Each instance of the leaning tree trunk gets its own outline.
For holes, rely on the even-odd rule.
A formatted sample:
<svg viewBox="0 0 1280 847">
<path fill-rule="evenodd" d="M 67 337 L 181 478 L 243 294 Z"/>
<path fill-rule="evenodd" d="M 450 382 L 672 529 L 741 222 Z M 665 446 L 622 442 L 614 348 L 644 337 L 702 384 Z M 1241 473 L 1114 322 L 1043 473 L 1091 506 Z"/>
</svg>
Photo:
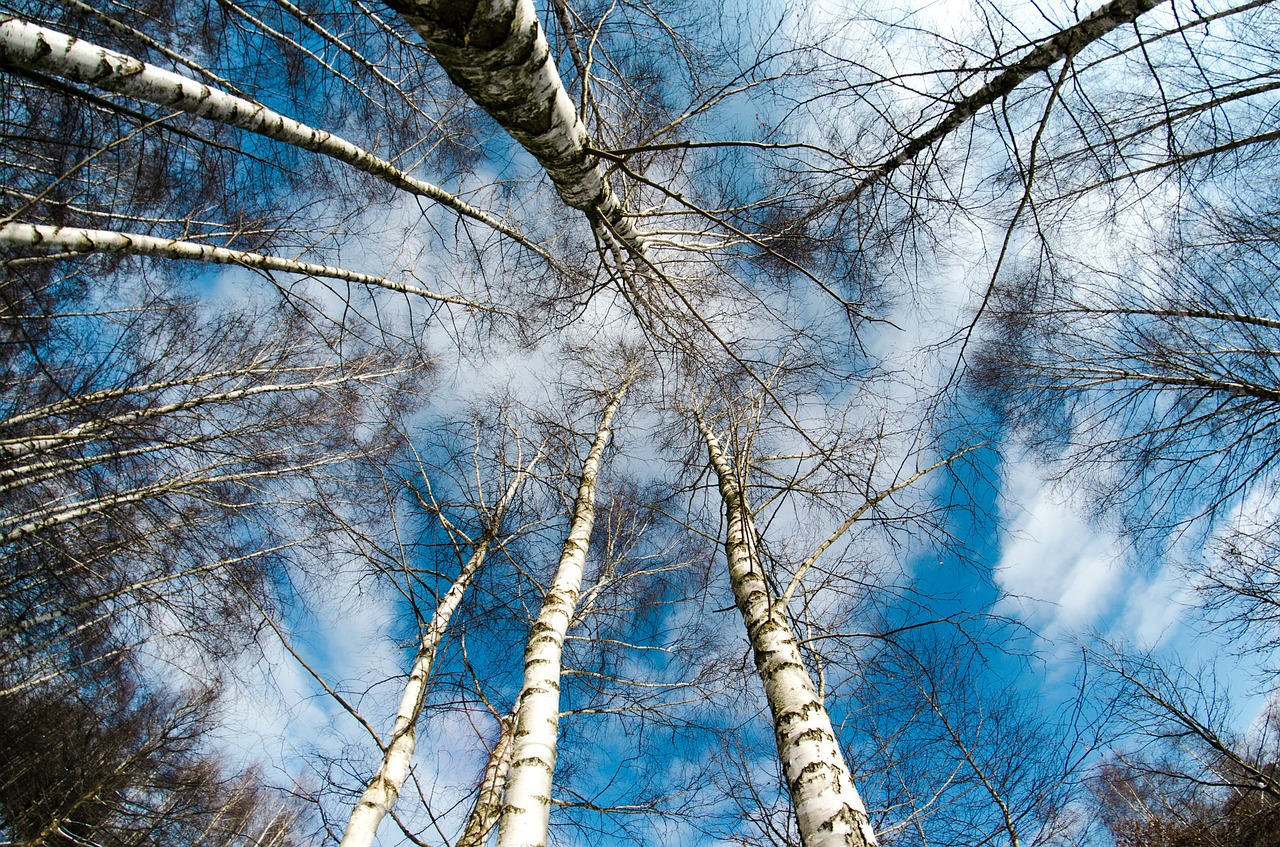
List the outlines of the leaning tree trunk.
<svg viewBox="0 0 1280 847">
<path fill-rule="evenodd" d="M 319 278 L 340 280 L 368 286 L 373 286 L 484 311 L 497 311 L 491 307 L 462 298 L 440 294 L 418 286 L 351 270 L 196 242 L 153 236 L 142 233 L 60 226 L 9 223 L 0 225 L 0 246 L 23 252 L 65 254 L 114 253 L 241 266 L 257 270 L 286 272 Z"/>
<path fill-rule="evenodd" d="M 407 173 L 390 162 L 330 132 L 307 125 L 248 100 L 82 39 L 7 15 L 0 15 L 0 66 L 65 78 L 226 124 L 339 160 L 411 194 L 428 198 L 484 224 L 513 239 L 544 258 L 552 260 L 546 250 L 500 220 L 442 189 Z"/>
<path fill-rule="evenodd" d="M 745 625 L 773 719 L 779 755 L 804 847 L 870 847 L 877 843 L 865 807 L 855 786 L 822 701 L 803 662 L 796 638 L 783 611 L 770 594 L 759 555 L 758 534 L 743 491 L 730 461 L 713 432 L 699 419 L 725 508 L 727 527 L 725 547 L 732 590 Z"/>
<path fill-rule="evenodd" d="M 450 78 L 543 166 L 564 202 L 586 213 L 594 224 L 603 226 L 636 256 L 645 255 L 644 239 L 624 213 L 610 186 L 598 156 L 588 150 L 588 134 L 560 78 L 532 0 L 386 0 L 418 32 Z"/>
<path fill-rule="evenodd" d="M 546 845 L 557 740 L 563 642 L 580 595 L 587 550 L 593 527 L 598 473 L 611 432 L 612 420 L 628 385 L 626 381 L 606 406 L 587 458 L 583 464 L 579 488 L 573 507 L 571 524 L 554 581 L 545 596 L 541 610 L 532 627 L 524 659 L 524 679 L 516 710 L 516 736 L 499 823 L 498 847 L 539 847 Z"/>
<path fill-rule="evenodd" d="M 644 265 L 648 260 L 643 237 L 623 215 L 622 207 L 611 189 L 598 156 L 590 152 L 587 133 L 561 81 L 532 0 L 386 0 L 424 39 L 450 78 L 542 164 L 566 203 L 587 213 L 596 222 L 602 222 Z M 1076 24 L 1056 33 L 955 103 L 942 119 L 860 177 L 853 190 L 836 199 L 840 203 L 849 201 L 969 121 L 979 110 L 1000 100 L 1032 76 L 1073 55 L 1119 27 L 1128 24 L 1167 0 L 1110 0 Z"/>
<path fill-rule="evenodd" d="M 1078 22 L 1047 38 L 1032 50 L 993 76 L 978 89 L 958 99 L 940 120 L 927 130 L 911 138 L 895 153 L 860 177 L 853 190 L 837 198 L 838 202 L 849 202 L 939 141 L 962 127 L 981 110 L 1002 101 L 1027 79 L 1044 72 L 1059 61 L 1069 60 L 1086 47 L 1122 26 L 1132 24 L 1142 15 L 1160 5 L 1167 0 L 1111 0 Z"/>
<path fill-rule="evenodd" d="M 382 762 L 354 808 L 339 847 L 371 847 L 380 823 L 392 808 L 406 779 L 416 743 L 416 724 L 424 705 L 427 682 L 436 653 L 451 618 L 468 587 L 484 561 L 506 511 L 519 487 L 541 457 L 540 451 L 528 466 L 517 473 L 494 508 L 490 521 L 452 585 L 438 604 L 431 621 L 423 632 L 395 720 L 390 741 L 385 747 Z"/>
</svg>

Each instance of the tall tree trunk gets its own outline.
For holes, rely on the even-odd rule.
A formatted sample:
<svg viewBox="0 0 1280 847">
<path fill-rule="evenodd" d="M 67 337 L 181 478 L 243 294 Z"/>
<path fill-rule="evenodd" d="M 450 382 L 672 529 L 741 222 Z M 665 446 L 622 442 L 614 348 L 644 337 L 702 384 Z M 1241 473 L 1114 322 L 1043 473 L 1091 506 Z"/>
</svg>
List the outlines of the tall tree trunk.
<svg viewBox="0 0 1280 847">
<path fill-rule="evenodd" d="M 0 516 L 0 544 L 10 544 L 37 533 L 48 531 L 69 522 L 92 516 L 116 506 L 123 506 L 176 495 L 187 495 L 199 498 L 201 490 L 227 484 L 253 485 L 260 480 L 281 476 L 288 471 L 302 471 L 336 464 L 347 457 L 336 454 L 286 468 L 268 468 L 260 470 L 220 474 L 212 472 L 217 466 L 189 470 L 156 482 L 124 490 L 108 491 L 78 501 L 54 503 L 18 514 Z"/>
<path fill-rule="evenodd" d="M 517 704 L 517 732 L 499 824 L 498 847 L 532 847 L 546 845 L 557 742 L 562 651 L 564 638 L 576 609 L 581 590 L 586 555 L 594 523 L 597 480 L 602 458 L 611 434 L 612 420 L 630 381 L 629 377 L 606 406 L 591 448 L 583 465 L 579 488 L 573 507 L 571 526 L 554 579 L 531 631 L 525 654 L 524 680 Z"/>
<path fill-rule="evenodd" d="M 594 224 L 602 225 L 636 256 L 645 254 L 644 237 L 634 228 L 610 186 L 598 156 L 588 151 L 588 134 L 560 78 L 532 0 L 386 0 L 419 33 L 450 78 L 543 166 L 565 203 L 586 213 Z"/>
<path fill-rule="evenodd" d="M 871 847 L 877 843 L 863 803 L 853 781 L 823 703 L 804 664 L 795 636 L 783 611 L 771 595 L 759 554 L 758 535 L 746 498 L 732 464 L 712 430 L 699 418 L 697 423 L 704 436 L 725 509 L 727 528 L 725 546 L 731 584 L 737 606 L 742 616 L 773 719 L 779 755 L 804 847 Z"/>
<path fill-rule="evenodd" d="M 502 796 L 511 762 L 515 739 L 516 725 L 515 714 L 502 717 L 500 735 L 490 756 L 477 797 L 463 834 L 454 847 L 483 847 L 500 814 Z"/>
<path fill-rule="evenodd" d="M 424 705 L 428 679 L 436 653 L 451 618 L 471 582 L 483 563 L 491 545 L 497 535 L 504 514 L 522 483 L 542 456 L 540 451 L 525 468 L 517 473 L 494 508 L 488 525 L 475 545 L 472 554 L 438 605 L 430 622 L 423 632 L 395 720 L 390 741 L 386 745 L 382 762 L 354 808 L 339 847 L 370 847 L 379 824 L 392 808 L 407 776 L 416 742 L 416 725 Z"/>
</svg>

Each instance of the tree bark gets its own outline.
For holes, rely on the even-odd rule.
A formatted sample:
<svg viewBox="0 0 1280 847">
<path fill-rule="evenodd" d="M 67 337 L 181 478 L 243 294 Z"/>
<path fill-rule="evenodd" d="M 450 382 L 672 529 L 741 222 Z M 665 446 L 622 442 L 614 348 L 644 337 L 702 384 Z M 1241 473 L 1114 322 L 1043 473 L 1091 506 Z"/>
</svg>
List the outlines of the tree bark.
<svg viewBox="0 0 1280 847">
<path fill-rule="evenodd" d="M 500 735 L 490 756 L 475 804 L 469 817 L 463 834 L 454 847 L 483 847 L 501 812 L 501 800 L 511 762 L 514 747 L 516 724 L 514 714 L 502 717 Z"/>
<path fill-rule="evenodd" d="M 597 480 L 604 451 L 610 438 L 613 418 L 628 386 L 628 378 L 607 405 L 583 467 L 570 528 L 555 577 L 531 630 L 524 660 L 524 679 L 516 710 L 516 735 L 499 824 L 498 847 L 540 847 L 547 842 L 552 784 L 556 754 L 563 641 L 579 600 L 587 551 L 594 523 Z"/>
<path fill-rule="evenodd" d="M 66 505 L 56 504 L 17 515 L 6 515 L 0 533 L 0 544 L 9 544 L 36 533 L 47 531 L 63 524 L 93 515 L 115 506 L 122 506 L 182 493 L 195 492 L 204 487 L 226 484 L 248 484 L 252 481 L 280 476 L 288 471 L 305 470 L 336 464 L 346 456 L 334 455 L 290 467 L 286 470 L 272 468 L 238 473 L 210 474 L 209 469 L 189 470 L 168 479 L 122 491 L 106 493 Z"/>
<path fill-rule="evenodd" d="M 163 416 L 211 405 L 229 403 L 256 396 L 284 392 L 316 390 L 345 385 L 355 382 L 366 382 L 399 375 L 399 370 L 369 374 L 359 374 L 292 384 L 270 384 L 201 396 L 158 406 L 142 408 L 108 417 L 97 417 L 54 433 L 39 434 L 13 438 L 0 438 L 0 455 L 11 459 L 20 458 L 32 452 L 51 450 L 77 440 L 93 437 L 105 430 L 124 427 Z M 10 471 L 0 469 L 0 479 L 6 478 Z"/>
<path fill-rule="evenodd" d="M 697 423 L 703 434 L 725 508 L 727 528 L 725 547 L 731 584 L 737 606 L 743 619 L 774 723 L 778 752 L 804 847 L 873 847 L 877 843 L 864 805 L 853 781 L 824 705 L 803 662 L 798 643 L 783 611 L 771 596 L 758 551 L 758 534 L 745 496 L 728 456 L 711 430 L 700 418 Z"/>
<path fill-rule="evenodd" d="M 603 225 L 636 256 L 645 255 L 645 240 L 626 216 L 608 181 L 599 157 L 589 151 L 589 136 L 559 76 L 554 59 L 531 0 L 387 0 L 419 34 L 450 78 L 540 163 L 567 204 L 586 213 L 593 224 Z"/>
<path fill-rule="evenodd" d="M 436 293 L 424 288 L 346 269 L 271 256 L 252 252 L 141 234 L 71 227 L 8 223 L 0 227 L 0 246 L 43 253 L 115 253 L 243 266 L 254 269 L 292 273 L 312 277 L 333 279 L 381 288 L 490 312 L 500 310 L 464 299 Z"/>
<path fill-rule="evenodd" d="M 1167 0 L 1112 0 L 1075 24 L 1054 34 L 1022 58 L 1007 67 L 974 92 L 959 99 L 947 114 L 930 129 L 910 139 L 897 152 L 874 168 L 860 179 L 853 190 L 837 198 L 836 202 L 845 202 L 855 199 L 863 192 L 963 125 L 982 109 L 999 101 L 1032 76 L 1042 72 L 1063 59 L 1068 59 L 1086 47 L 1124 24 L 1128 24 Z"/>
<path fill-rule="evenodd" d="M 529 464 L 515 476 L 494 508 L 489 524 L 477 542 L 471 555 L 437 607 L 430 622 L 423 632 L 395 720 L 390 741 L 385 747 L 382 762 L 354 808 L 339 847 L 370 847 L 382 820 L 394 805 L 408 773 L 416 742 L 416 724 L 424 706 L 428 679 L 436 653 L 452 616 L 471 582 L 483 563 L 499 529 L 504 514 L 525 478 L 541 458 L 540 451 Z"/>
</svg>

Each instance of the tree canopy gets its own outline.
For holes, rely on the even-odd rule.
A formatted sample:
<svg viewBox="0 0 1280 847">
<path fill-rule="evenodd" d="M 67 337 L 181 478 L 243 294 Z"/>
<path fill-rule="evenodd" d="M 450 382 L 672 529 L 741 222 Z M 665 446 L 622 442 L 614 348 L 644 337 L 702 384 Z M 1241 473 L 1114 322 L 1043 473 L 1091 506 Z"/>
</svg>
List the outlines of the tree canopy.
<svg viewBox="0 0 1280 847">
<path fill-rule="evenodd" d="M 1280 799 L 1275 734 L 1280 306 L 1276 219 L 1280 14 L 1269 2 L 938 3 L 790 4 L 761 0 L 386 0 L 0 0 L 0 716 L 0 838 L 11 844 L 488 844 L 1005 845 L 1267 843 Z"/>
</svg>

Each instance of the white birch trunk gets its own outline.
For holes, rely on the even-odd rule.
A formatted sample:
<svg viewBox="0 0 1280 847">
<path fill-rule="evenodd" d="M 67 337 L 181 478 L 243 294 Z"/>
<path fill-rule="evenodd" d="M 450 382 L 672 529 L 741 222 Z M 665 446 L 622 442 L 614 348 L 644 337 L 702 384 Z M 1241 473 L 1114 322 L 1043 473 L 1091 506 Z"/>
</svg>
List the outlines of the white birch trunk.
<svg viewBox="0 0 1280 847">
<path fill-rule="evenodd" d="M 598 156 L 588 151 L 589 135 L 562 83 L 532 0 L 387 0 L 419 34 L 452 80 L 542 164 L 565 203 L 587 213 L 592 222 L 604 225 L 637 257 L 645 253 L 644 239 L 626 216 L 609 184 Z"/>
<path fill-rule="evenodd" d="M 12 517 L 6 516 L 6 524 L 9 528 L 0 530 L 0 544 L 9 544 L 35 533 L 45 531 L 69 522 L 90 516 L 109 508 L 186 492 L 202 487 L 230 483 L 242 483 L 279 476 L 283 471 L 278 468 L 239 473 L 212 475 L 204 471 L 191 471 L 157 483 L 76 502 L 66 506 L 57 504 L 37 509 Z M 329 456 L 310 462 L 292 466 L 289 470 L 303 471 L 343 461 L 343 456 Z"/>
<path fill-rule="evenodd" d="M 849 202 L 928 148 L 964 125 L 978 112 L 1007 96 L 1023 82 L 1064 59 L 1069 59 L 1086 47 L 1121 26 L 1132 23 L 1143 14 L 1162 4 L 1167 0 L 1111 0 L 1075 24 L 1042 41 L 1038 46 L 991 78 L 976 91 L 959 99 L 947 114 L 930 129 L 912 138 L 896 153 L 860 177 L 853 190 L 837 198 L 834 202 Z"/>
<path fill-rule="evenodd" d="M 483 563 L 506 510 L 523 482 L 541 458 L 540 451 L 526 468 L 517 473 L 494 508 L 489 527 L 485 529 L 459 574 L 438 604 L 431 620 L 423 633 L 395 719 L 391 737 L 378 770 L 365 789 L 353 810 L 339 847 L 370 847 L 380 824 L 395 803 L 408 773 L 416 743 L 416 726 L 424 704 L 432 664 L 449 622 L 471 582 Z"/>
<path fill-rule="evenodd" d="M 483 847 L 498 818 L 501 808 L 501 802 L 514 747 L 516 724 L 514 714 L 502 718 L 500 735 L 492 752 L 481 783 L 477 798 L 462 835 L 454 847 Z"/>
<path fill-rule="evenodd" d="M 516 735 L 499 824 L 498 847 L 541 847 L 546 844 L 557 743 L 563 641 L 580 596 L 586 555 L 594 523 L 597 480 L 603 454 L 611 433 L 612 420 L 627 387 L 625 382 L 605 409 L 588 456 L 584 462 L 570 528 L 555 577 L 531 630 L 524 658 L 525 669 L 523 685 L 517 702 Z"/>
<path fill-rule="evenodd" d="M 134 448 L 90 452 L 85 455 L 59 456 L 39 455 L 26 459 L 25 463 L 0 470 L 0 495 L 27 486 L 49 481 L 63 475 L 90 468 L 101 463 L 152 454 L 171 449 L 191 447 L 208 443 L 215 437 L 206 435 L 198 435 L 189 438 L 171 439 Z"/>
<path fill-rule="evenodd" d="M 0 246 L 43 253 L 70 253 L 74 254 L 117 253 L 242 266 L 253 269 L 284 272 L 314 277 L 334 279 L 381 288 L 485 311 L 500 311 L 465 299 L 436 293 L 421 287 L 336 267 L 304 262 L 194 242 L 117 231 L 14 223 L 0 225 Z"/>
<path fill-rule="evenodd" d="M 415 195 L 426 197 L 496 230 L 553 263 L 553 259 L 545 250 L 508 225 L 433 184 L 410 175 L 390 162 L 338 136 L 287 117 L 254 102 L 81 39 L 19 19 L 0 15 L 0 65 L 41 72 L 80 82 L 229 125 L 339 160 Z"/>
<path fill-rule="evenodd" d="M 725 507 L 727 530 L 725 546 L 733 594 L 745 625 L 773 719 L 779 755 L 804 847 L 872 847 L 877 843 L 864 804 L 855 787 L 823 703 L 804 664 L 795 636 L 782 610 L 771 597 L 758 552 L 758 536 L 750 510 L 732 465 L 712 431 L 699 420 Z"/>
<path fill-rule="evenodd" d="M 88 405 L 129 396 L 163 391 L 174 388 L 193 385 L 206 381 L 235 377 L 240 378 L 281 372 L 290 373 L 305 373 L 320 370 L 318 366 L 291 367 L 286 370 L 251 367 L 196 373 L 158 382 L 114 387 L 68 397 L 9 416 L 0 423 L 6 427 L 12 427 L 84 408 Z"/>
</svg>

